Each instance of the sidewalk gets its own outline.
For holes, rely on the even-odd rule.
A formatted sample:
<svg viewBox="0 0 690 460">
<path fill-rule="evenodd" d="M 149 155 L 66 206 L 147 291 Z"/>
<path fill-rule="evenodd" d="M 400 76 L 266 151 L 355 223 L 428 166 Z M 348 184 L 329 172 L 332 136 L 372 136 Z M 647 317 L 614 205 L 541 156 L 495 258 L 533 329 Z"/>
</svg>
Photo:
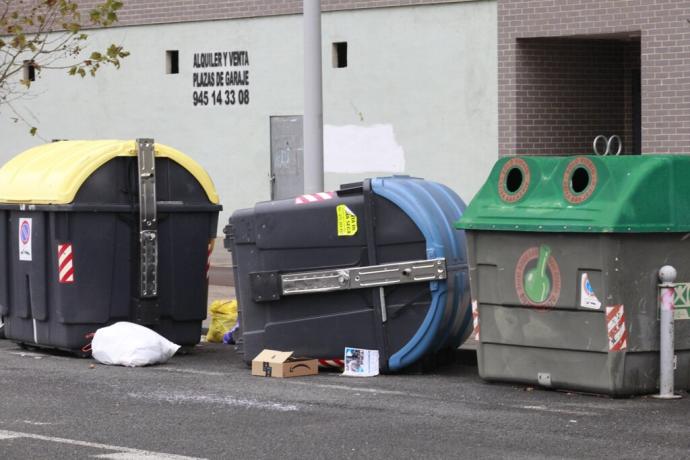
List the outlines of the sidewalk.
<svg viewBox="0 0 690 460">
<path fill-rule="evenodd" d="M 231 254 L 223 245 L 223 238 L 218 237 L 214 245 L 214 248 L 209 259 L 210 266 L 209 273 L 209 279 L 210 285 L 217 286 L 234 286 L 234 282 L 232 266 L 232 259 Z"/>
<path fill-rule="evenodd" d="M 208 298 L 208 306 L 215 300 L 228 299 L 235 299 L 235 292 L 232 265 L 232 260 L 230 252 L 223 247 L 223 238 L 217 238 L 210 258 Z M 202 322 L 202 330 L 207 332 L 211 318 L 208 317 Z"/>
<path fill-rule="evenodd" d="M 209 306 L 214 300 L 223 299 L 234 299 L 235 295 L 234 282 L 231 253 L 223 247 L 223 238 L 217 238 L 213 250 L 209 259 L 210 266 L 209 271 L 209 287 L 208 300 Z"/>
</svg>

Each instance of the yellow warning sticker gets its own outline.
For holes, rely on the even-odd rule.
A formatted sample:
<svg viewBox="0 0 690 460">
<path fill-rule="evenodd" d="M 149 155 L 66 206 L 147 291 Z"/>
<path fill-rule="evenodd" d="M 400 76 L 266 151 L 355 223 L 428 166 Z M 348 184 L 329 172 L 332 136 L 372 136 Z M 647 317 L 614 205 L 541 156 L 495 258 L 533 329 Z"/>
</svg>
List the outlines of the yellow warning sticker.
<svg viewBox="0 0 690 460">
<path fill-rule="evenodd" d="M 341 204 L 336 207 L 337 214 L 338 236 L 353 236 L 357 233 L 358 229 L 358 220 L 356 214 L 351 211 L 345 204 Z"/>
</svg>

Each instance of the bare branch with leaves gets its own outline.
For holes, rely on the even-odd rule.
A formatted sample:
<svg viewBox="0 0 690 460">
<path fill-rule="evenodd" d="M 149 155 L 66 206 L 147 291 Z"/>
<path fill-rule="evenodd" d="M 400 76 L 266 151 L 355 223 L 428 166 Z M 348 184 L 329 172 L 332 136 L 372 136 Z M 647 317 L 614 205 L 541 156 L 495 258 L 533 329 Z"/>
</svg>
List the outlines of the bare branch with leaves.
<svg viewBox="0 0 690 460">
<path fill-rule="evenodd" d="M 102 50 L 92 51 L 86 56 L 85 48 L 88 37 L 85 29 L 109 27 L 118 21 L 117 13 L 123 6 L 122 2 L 115 0 L 105 0 L 86 13 L 81 10 L 77 1 L 67 0 L 0 0 L 0 112 L 5 104 L 15 116 L 14 120 L 21 121 L 29 126 L 31 135 L 35 135 L 37 128 L 20 116 L 12 104 L 26 95 L 34 79 L 39 77 L 41 72 L 48 70 L 66 70 L 69 75 L 84 77 L 88 75 L 93 76 L 104 66 L 111 66 L 120 69 L 121 61 L 130 54 L 119 45 L 113 44 Z"/>
</svg>

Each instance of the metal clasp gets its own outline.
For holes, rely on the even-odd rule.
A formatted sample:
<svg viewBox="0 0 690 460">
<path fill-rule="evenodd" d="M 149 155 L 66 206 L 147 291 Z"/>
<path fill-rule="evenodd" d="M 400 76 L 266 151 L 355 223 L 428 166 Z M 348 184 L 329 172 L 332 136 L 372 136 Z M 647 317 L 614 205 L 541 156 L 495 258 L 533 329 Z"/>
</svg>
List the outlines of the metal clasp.
<svg viewBox="0 0 690 460">
<path fill-rule="evenodd" d="M 433 259 L 401 262 L 362 267 L 345 268 L 286 274 L 281 275 L 282 295 L 291 295 L 366 288 L 421 282 L 426 282 L 446 279 L 447 275 L 445 258 L 437 258 Z"/>
<path fill-rule="evenodd" d="M 140 298 L 146 298 L 157 297 L 157 277 L 158 249 L 157 226 L 156 193 L 154 139 L 136 139 L 137 152 L 139 187 L 139 204 L 140 218 L 139 222 L 140 234 Z"/>
</svg>

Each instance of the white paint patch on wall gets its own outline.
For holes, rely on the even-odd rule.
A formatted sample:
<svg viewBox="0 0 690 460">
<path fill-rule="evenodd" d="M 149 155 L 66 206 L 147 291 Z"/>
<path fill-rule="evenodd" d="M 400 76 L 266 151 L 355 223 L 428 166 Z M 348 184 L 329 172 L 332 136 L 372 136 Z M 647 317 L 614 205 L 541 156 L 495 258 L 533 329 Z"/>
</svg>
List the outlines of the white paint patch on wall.
<svg viewBox="0 0 690 460">
<path fill-rule="evenodd" d="M 331 173 L 362 173 L 375 171 L 380 172 L 401 173 L 405 171 L 405 155 L 402 147 L 396 142 L 393 126 L 389 124 L 378 124 L 369 126 L 346 125 L 342 126 L 324 125 L 324 171 Z"/>
</svg>

